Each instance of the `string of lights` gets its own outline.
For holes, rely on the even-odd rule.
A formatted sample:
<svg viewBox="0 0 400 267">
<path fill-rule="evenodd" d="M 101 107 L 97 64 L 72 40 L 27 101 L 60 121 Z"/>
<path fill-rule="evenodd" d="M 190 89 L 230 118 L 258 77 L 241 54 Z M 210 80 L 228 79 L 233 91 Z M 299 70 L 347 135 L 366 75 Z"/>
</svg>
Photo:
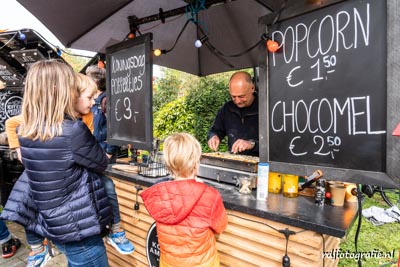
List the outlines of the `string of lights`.
<svg viewBox="0 0 400 267">
<path fill-rule="evenodd" d="M 272 40 L 265 34 L 262 35 L 259 41 L 242 51 L 238 53 L 231 54 L 227 54 L 223 52 L 212 44 L 208 36 L 206 27 L 205 23 L 197 19 L 199 11 L 206 9 L 205 0 L 198 0 L 186 6 L 185 13 L 188 18 L 183 28 L 179 34 L 172 48 L 170 49 L 162 49 L 158 48 L 154 50 L 154 55 L 159 56 L 167 53 L 173 50 L 187 25 L 189 21 L 190 22 L 194 23 L 202 36 L 195 40 L 194 44 L 196 48 L 200 48 L 204 45 L 211 52 L 223 63 L 229 67 L 234 68 L 234 66 L 226 58 L 233 58 L 240 57 L 251 51 L 257 47 L 261 44 L 265 42 L 266 47 L 270 53 L 276 53 L 279 49 L 279 45 L 276 41 Z M 286 5 L 286 0 L 278 12 L 278 13 L 274 21 L 275 24 Z"/>
<path fill-rule="evenodd" d="M 58 46 L 57 46 L 50 42 L 39 33 L 34 30 L 33 30 L 37 35 L 51 46 L 54 47 L 54 48 L 59 56 L 62 56 L 63 52 L 64 53 L 71 56 L 83 57 L 88 58 L 92 58 L 91 56 L 81 55 L 74 54 L 66 51 L 62 49 Z"/>
</svg>

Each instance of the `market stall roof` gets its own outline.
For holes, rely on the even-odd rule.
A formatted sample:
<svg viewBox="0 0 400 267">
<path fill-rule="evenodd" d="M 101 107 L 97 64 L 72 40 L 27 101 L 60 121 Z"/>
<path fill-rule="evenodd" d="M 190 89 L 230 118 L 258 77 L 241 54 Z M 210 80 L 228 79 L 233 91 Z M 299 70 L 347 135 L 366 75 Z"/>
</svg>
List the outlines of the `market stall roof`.
<svg viewBox="0 0 400 267">
<path fill-rule="evenodd" d="M 201 76 L 221 72 L 238 69 L 254 67 L 258 65 L 258 53 L 256 44 L 260 42 L 263 30 L 258 23 L 259 18 L 279 9 L 282 1 L 262 0 L 235 0 L 231 1 L 215 0 L 200 0 L 194 1 L 172 0 L 134 0 L 92 1 L 67 0 L 56 1 L 38 0 L 34 1 L 24 0 L 17 0 L 21 4 L 40 20 L 66 47 L 104 53 L 106 47 L 120 42 L 126 38 L 133 28 L 137 27 L 137 34 L 153 32 L 153 47 L 167 50 L 172 48 L 176 42 L 174 49 L 167 54 L 154 58 L 153 63 Z M 194 42 L 204 36 L 207 36 L 209 45 L 204 45 L 200 48 L 196 48 Z M 188 24 L 179 37 L 179 35 L 188 19 Z M 245 51 L 254 46 L 251 51 Z"/>
</svg>

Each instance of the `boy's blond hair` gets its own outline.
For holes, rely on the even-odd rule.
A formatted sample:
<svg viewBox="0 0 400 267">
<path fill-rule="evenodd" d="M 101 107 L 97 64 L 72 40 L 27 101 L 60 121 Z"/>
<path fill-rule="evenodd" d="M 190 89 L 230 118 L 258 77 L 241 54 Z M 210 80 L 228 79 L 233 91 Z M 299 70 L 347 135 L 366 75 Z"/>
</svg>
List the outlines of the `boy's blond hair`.
<svg viewBox="0 0 400 267">
<path fill-rule="evenodd" d="M 189 177 L 196 172 L 199 165 L 201 154 L 201 145 L 195 137 L 190 134 L 186 133 L 176 133 L 166 138 L 163 148 L 165 164 L 168 169 L 173 177 L 180 177 L 185 178 Z"/>
<path fill-rule="evenodd" d="M 35 63 L 29 68 L 25 83 L 24 96 L 22 106 L 22 122 L 20 126 L 19 135 L 23 137 L 35 140 L 39 139 L 43 141 L 53 138 L 62 134 L 62 124 L 66 115 L 73 119 L 77 119 L 77 114 L 74 108 L 75 101 L 78 95 L 76 81 L 76 76 L 73 70 L 69 65 L 53 60 L 43 60 Z"/>
<path fill-rule="evenodd" d="M 76 73 L 77 77 L 77 88 L 80 96 L 84 91 L 88 90 L 90 91 L 90 95 L 95 95 L 97 91 L 97 85 L 93 79 L 85 75 L 80 73 Z"/>
</svg>

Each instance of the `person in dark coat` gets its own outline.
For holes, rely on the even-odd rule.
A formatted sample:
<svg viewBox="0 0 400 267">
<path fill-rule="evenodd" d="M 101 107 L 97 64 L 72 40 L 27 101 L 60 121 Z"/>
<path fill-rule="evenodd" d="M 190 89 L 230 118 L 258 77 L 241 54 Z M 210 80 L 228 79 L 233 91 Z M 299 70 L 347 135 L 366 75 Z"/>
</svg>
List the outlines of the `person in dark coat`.
<svg viewBox="0 0 400 267">
<path fill-rule="evenodd" d="M 26 169 L 15 185 L 0 218 L 21 223 L 27 231 L 50 239 L 67 256 L 68 266 L 108 266 L 108 260 L 101 234 L 111 220 L 111 209 L 100 176 L 107 166 L 108 159 L 105 153 L 84 123 L 80 121 L 74 107 L 78 94 L 76 83 L 76 76 L 71 67 L 63 63 L 51 60 L 37 62 L 30 67 L 26 79 L 22 112 L 23 119 L 18 132 L 21 149 L 22 161 Z"/>
<path fill-rule="evenodd" d="M 228 150 L 233 153 L 237 153 L 246 155 L 259 156 L 259 130 L 258 121 L 259 117 L 258 108 L 258 99 L 251 76 L 247 72 L 241 71 L 233 74 L 231 77 L 229 84 L 229 89 L 231 100 L 224 104 L 222 108 L 218 112 L 213 124 L 209 131 L 207 136 L 209 148 L 215 151 L 217 151 L 221 141 L 226 135 L 228 138 Z"/>
</svg>

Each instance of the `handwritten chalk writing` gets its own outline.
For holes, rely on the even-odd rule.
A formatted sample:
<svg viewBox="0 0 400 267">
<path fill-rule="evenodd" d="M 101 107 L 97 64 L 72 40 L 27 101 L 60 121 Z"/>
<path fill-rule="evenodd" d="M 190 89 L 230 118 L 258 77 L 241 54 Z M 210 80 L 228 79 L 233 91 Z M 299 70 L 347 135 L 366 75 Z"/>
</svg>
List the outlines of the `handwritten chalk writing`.
<svg viewBox="0 0 400 267">
<path fill-rule="evenodd" d="M 112 57 L 111 68 L 111 72 L 114 73 L 131 70 L 134 69 L 140 69 L 138 74 L 143 75 L 145 72 L 145 64 L 146 60 L 145 59 L 145 54 L 137 56 L 133 56 L 126 58 L 121 58 L 117 59 L 114 57 Z"/>
<path fill-rule="evenodd" d="M 331 15 L 327 15 L 320 19 L 316 19 L 307 25 L 303 23 L 299 23 L 293 26 L 289 26 L 283 31 L 274 31 L 272 34 L 272 39 L 278 41 L 279 47 L 282 51 L 282 58 L 286 64 L 299 61 L 299 55 L 306 55 L 310 58 L 314 58 L 318 56 L 323 56 L 331 53 L 340 53 L 341 50 L 357 49 L 360 45 L 369 46 L 370 40 L 370 4 L 358 8 L 353 8 L 352 12 L 343 10 Z M 272 53 L 272 67 L 277 66 L 277 61 L 278 53 Z M 299 51 L 301 47 L 306 51 Z M 316 41 L 312 38 L 316 35 Z"/>
<path fill-rule="evenodd" d="M 292 156 L 303 156 L 308 154 L 307 150 L 316 150 L 312 153 L 319 156 L 330 156 L 334 160 L 335 152 L 339 152 L 340 150 L 339 148 L 342 142 L 339 136 L 328 136 L 324 137 L 320 135 L 314 135 L 313 138 L 313 142 L 317 147 L 315 148 L 310 146 L 300 151 L 299 148 L 303 147 L 302 144 L 305 140 L 302 140 L 302 136 L 296 136 L 292 139 L 288 148 Z"/>
<path fill-rule="evenodd" d="M 121 121 L 122 119 L 123 118 L 127 120 L 130 120 L 132 117 L 132 113 L 133 115 L 133 120 L 135 124 L 136 122 L 136 116 L 138 116 L 139 112 L 137 111 L 132 111 L 133 105 L 131 102 L 131 98 L 130 100 L 129 97 L 124 97 L 122 105 L 123 105 L 122 112 L 122 116 L 119 111 L 119 110 L 121 99 L 117 99 L 115 103 L 115 117 L 117 121 Z"/>
<path fill-rule="evenodd" d="M 371 122 L 371 109 L 370 96 L 361 96 L 359 97 L 347 97 L 344 101 L 334 98 L 330 100 L 326 98 L 319 99 L 315 99 L 308 103 L 303 100 L 295 101 L 277 101 L 272 105 L 271 120 L 271 127 L 274 132 L 323 133 L 331 132 L 335 134 L 342 131 L 338 130 L 339 120 L 347 120 L 347 129 L 345 129 L 348 135 L 372 135 L 385 134 L 387 130 L 379 129 L 372 129 L 373 122 Z M 367 124 L 357 122 L 363 120 Z M 317 123 L 311 123 L 315 119 Z M 364 128 L 359 125 L 367 125 Z"/>
<path fill-rule="evenodd" d="M 365 1 L 344 1 L 310 12 L 284 20 L 270 26 L 271 38 L 280 44 L 279 52 L 269 54 L 268 60 L 269 80 L 269 108 L 268 112 L 269 160 L 280 163 L 292 163 L 381 172 L 385 170 L 386 138 L 387 133 L 386 116 L 387 97 L 386 80 L 386 2 L 378 0 L 367 0 Z"/>
<path fill-rule="evenodd" d="M 139 91 L 143 88 L 143 83 L 142 78 L 145 72 L 146 59 L 145 55 L 140 55 L 138 56 L 133 56 L 126 58 L 121 58 L 111 57 L 111 73 L 116 74 L 111 80 L 111 93 L 115 95 L 122 93 L 133 93 Z"/>
<path fill-rule="evenodd" d="M 115 95 L 122 93 L 133 93 L 142 89 L 143 84 L 142 80 L 142 76 L 137 76 L 131 77 L 130 73 L 129 72 L 126 76 L 122 77 L 112 78 L 111 81 L 111 93 Z"/>
<path fill-rule="evenodd" d="M 127 58 L 117 58 L 113 56 L 111 58 L 111 72 L 113 75 L 111 81 L 111 93 L 115 95 L 122 93 L 133 93 L 139 91 L 143 88 L 143 83 L 142 78 L 145 73 L 145 65 L 146 59 L 144 54 L 137 56 L 131 56 Z"/>
</svg>

